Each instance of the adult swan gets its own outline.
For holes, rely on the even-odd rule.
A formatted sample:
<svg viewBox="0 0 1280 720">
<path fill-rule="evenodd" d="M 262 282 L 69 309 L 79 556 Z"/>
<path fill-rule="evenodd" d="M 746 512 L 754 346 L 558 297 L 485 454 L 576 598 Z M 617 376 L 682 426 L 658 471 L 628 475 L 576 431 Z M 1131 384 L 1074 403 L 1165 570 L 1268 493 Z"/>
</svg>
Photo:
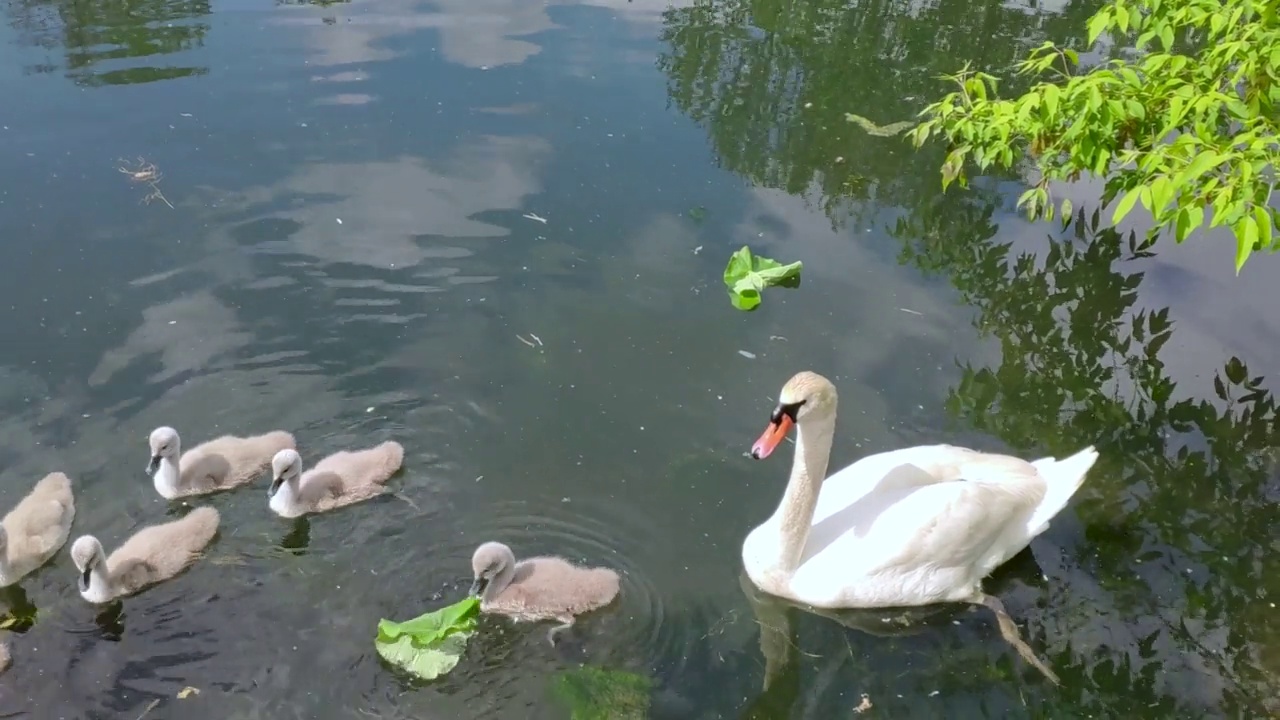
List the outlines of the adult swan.
<svg viewBox="0 0 1280 720">
<path fill-rule="evenodd" d="M 836 419 L 837 393 L 832 382 L 806 370 L 785 383 L 766 429 L 750 452 L 756 460 L 768 457 L 794 426 L 797 446 L 789 482 L 775 514 L 748 534 L 743 546 L 744 567 L 750 580 L 764 592 L 821 609 L 919 606 L 943 602 L 967 602 L 986 606 L 996 614 L 1002 635 L 1028 661 L 1056 683 L 1057 679 L 1022 640 L 999 599 L 984 593 L 980 583 L 990 572 L 1026 547 L 1068 502 L 1098 457 L 1091 446 L 1062 461 L 1049 458 L 1028 462 L 1018 458 L 947 445 L 920 446 L 870 455 L 826 478 Z"/>
</svg>

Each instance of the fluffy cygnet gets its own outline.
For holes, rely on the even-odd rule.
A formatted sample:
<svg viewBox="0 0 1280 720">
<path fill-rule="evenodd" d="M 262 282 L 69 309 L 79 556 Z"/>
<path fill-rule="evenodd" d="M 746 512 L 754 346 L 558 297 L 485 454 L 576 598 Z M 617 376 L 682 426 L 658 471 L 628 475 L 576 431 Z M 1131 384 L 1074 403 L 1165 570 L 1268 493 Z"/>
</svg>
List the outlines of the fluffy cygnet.
<svg viewBox="0 0 1280 720">
<path fill-rule="evenodd" d="M 153 475 L 153 484 L 159 494 L 168 499 L 204 494 L 230 489 L 253 480 L 268 468 L 272 457 L 279 451 L 296 447 L 294 438 L 290 433 L 280 430 L 246 437 L 222 436 L 198 445 L 183 453 L 178 432 L 170 427 L 158 427 L 149 436 L 150 457 L 146 472 Z"/>
<path fill-rule="evenodd" d="M 99 541 L 93 536 L 82 536 L 73 543 L 71 556 L 80 573 L 79 588 L 82 597 L 92 603 L 104 603 L 134 594 L 151 585 L 173 577 L 194 563 L 217 533 L 220 517 L 218 511 L 211 507 L 199 507 L 178 520 L 144 528 L 133 535 L 108 557 Z"/>
<path fill-rule="evenodd" d="M 75 512 L 73 492 L 70 479 L 60 471 L 45 475 L 33 488 L 0 522 L 0 587 L 12 585 L 43 565 L 59 551 L 68 539 Z"/>
<path fill-rule="evenodd" d="M 511 548 L 499 542 L 486 542 L 477 548 L 472 559 L 474 579 L 470 594 L 480 596 L 482 612 L 506 615 L 518 621 L 558 620 L 561 624 L 548 631 L 548 639 L 554 646 L 556 633 L 572 626 L 576 616 L 608 605 L 618 596 L 620 584 L 619 574 L 610 569 L 581 567 L 557 556 L 534 557 L 517 562 Z"/>
<path fill-rule="evenodd" d="M 270 508 L 284 518 L 294 518 L 305 514 L 324 512 L 372 498 L 384 492 L 384 484 L 402 465 L 405 450 L 398 442 L 388 441 L 374 447 L 356 451 L 340 451 L 324 458 L 304 473 L 301 457 L 296 450 L 288 449 L 278 452 L 272 460 L 272 481 L 268 495 Z"/>
</svg>

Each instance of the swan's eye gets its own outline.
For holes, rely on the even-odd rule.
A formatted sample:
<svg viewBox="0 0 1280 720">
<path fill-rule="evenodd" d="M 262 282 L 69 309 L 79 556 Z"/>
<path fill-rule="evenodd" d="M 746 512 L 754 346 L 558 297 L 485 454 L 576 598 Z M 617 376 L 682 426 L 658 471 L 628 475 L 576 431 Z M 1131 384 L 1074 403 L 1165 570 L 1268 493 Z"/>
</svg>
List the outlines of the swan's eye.
<svg viewBox="0 0 1280 720">
<path fill-rule="evenodd" d="M 784 415 L 790 418 L 795 423 L 797 415 L 800 408 L 804 405 L 806 401 L 802 400 L 797 402 L 785 404 L 780 404 L 775 408 L 770 417 L 770 421 L 774 424 L 779 423 Z"/>
</svg>

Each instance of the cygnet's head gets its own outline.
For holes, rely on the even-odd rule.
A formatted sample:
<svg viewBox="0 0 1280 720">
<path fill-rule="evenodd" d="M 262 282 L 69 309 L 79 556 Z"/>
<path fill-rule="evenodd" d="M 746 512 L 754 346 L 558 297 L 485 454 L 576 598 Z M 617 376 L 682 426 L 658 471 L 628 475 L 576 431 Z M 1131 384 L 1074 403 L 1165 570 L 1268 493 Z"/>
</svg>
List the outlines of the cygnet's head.
<svg viewBox="0 0 1280 720">
<path fill-rule="evenodd" d="M 86 535 L 79 538 L 73 543 L 70 553 L 75 564 L 80 573 L 79 584 L 81 591 L 88 590 L 92 571 L 105 561 L 105 553 L 100 542 L 96 538 Z"/>
<path fill-rule="evenodd" d="M 166 458 L 175 463 L 178 461 L 180 452 L 180 441 L 177 431 L 171 427 L 163 426 L 155 429 L 149 437 L 150 458 L 147 468 L 147 474 L 154 474 L 158 468 L 162 458 Z"/>
<path fill-rule="evenodd" d="M 478 547 L 472 556 L 472 564 L 474 580 L 470 590 L 471 595 L 481 595 L 495 578 L 515 565 L 515 558 L 511 548 L 499 542 L 486 542 Z"/>
<path fill-rule="evenodd" d="M 268 493 L 269 498 L 275 494 L 283 483 L 300 475 L 302 468 L 302 460 L 298 452 L 293 449 L 282 449 L 272 457 L 272 480 Z"/>
<path fill-rule="evenodd" d="M 751 456 L 756 459 L 763 459 L 769 456 L 785 437 L 793 426 L 808 420 L 832 418 L 836 408 L 837 394 L 835 386 L 823 376 L 810 371 L 802 371 L 793 376 L 783 387 L 779 395 L 778 403 L 771 413 L 768 426 L 751 449 Z"/>
</svg>

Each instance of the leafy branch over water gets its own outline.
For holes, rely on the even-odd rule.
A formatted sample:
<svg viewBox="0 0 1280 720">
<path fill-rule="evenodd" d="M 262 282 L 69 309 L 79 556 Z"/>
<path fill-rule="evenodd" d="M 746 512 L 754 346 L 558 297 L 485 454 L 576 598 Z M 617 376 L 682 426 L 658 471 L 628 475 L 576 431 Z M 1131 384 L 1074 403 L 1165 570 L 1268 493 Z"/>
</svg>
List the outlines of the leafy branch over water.
<svg viewBox="0 0 1280 720">
<path fill-rule="evenodd" d="M 1052 201 L 1049 191 L 1052 181 L 1073 181 L 1087 173 L 1106 178 L 1104 205 L 1119 197 L 1111 222 L 1118 223 L 1140 202 L 1156 219 L 1149 238 L 1171 230 L 1178 243 L 1203 226 L 1229 228 L 1236 240 L 1235 266 L 1237 273 L 1254 251 L 1280 247 L 1280 212 L 1273 207 L 1280 156 L 1280 26 L 1276 3 L 1253 0 L 1110 0 L 1088 23 L 1088 45 L 1107 34 L 1135 45 L 1139 59 L 1116 59 L 1073 75 L 1080 62 L 1077 51 L 1046 41 L 1017 66 L 1020 76 L 1050 77 L 1014 99 L 998 99 L 996 77 L 967 67 L 949 78 L 960 87 L 923 111 L 925 119 L 909 136 L 918 147 L 935 134 L 946 139 L 951 149 L 942 167 L 942 184 L 966 183 L 965 166 L 971 162 L 984 171 L 991 167 L 1014 168 L 1026 152 L 1034 159 L 1041 179 L 1017 201 L 1032 218 L 1053 219 L 1056 206 L 1065 218 L 1072 216 L 1071 200 Z"/>
</svg>

